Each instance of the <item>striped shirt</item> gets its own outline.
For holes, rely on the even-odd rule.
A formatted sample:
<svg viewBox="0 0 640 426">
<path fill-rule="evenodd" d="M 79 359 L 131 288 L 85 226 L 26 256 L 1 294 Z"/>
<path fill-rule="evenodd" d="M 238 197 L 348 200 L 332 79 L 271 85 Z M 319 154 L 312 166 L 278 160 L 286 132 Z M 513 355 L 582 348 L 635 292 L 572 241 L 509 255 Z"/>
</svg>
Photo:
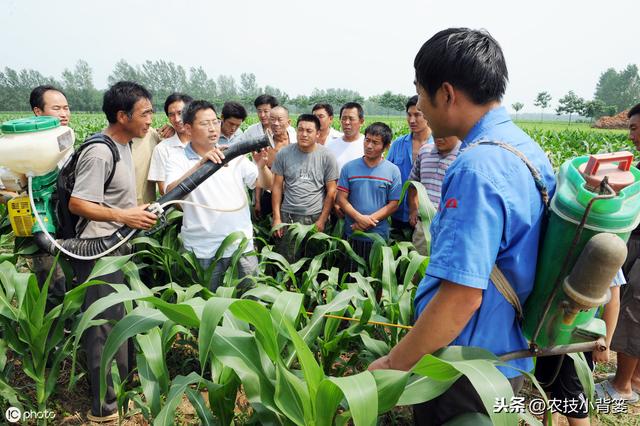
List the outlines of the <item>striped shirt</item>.
<svg viewBox="0 0 640 426">
<path fill-rule="evenodd" d="M 421 182 L 424 186 L 431 202 L 437 210 L 440 202 L 442 184 L 446 171 L 450 165 L 456 158 L 458 154 L 460 142 L 455 148 L 445 154 L 441 154 L 434 144 L 425 144 L 420 149 L 417 157 L 414 162 L 409 178 L 409 180 Z"/>
</svg>

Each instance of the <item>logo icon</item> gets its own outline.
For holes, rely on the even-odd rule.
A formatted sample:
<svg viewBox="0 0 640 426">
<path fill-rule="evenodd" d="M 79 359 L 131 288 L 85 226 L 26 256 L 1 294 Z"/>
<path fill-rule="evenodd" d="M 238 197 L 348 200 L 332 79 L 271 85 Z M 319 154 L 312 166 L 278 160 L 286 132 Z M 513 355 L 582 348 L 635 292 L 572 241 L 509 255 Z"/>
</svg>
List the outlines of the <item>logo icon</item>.
<svg viewBox="0 0 640 426">
<path fill-rule="evenodd" d="M 5 411 L 5 416 L 6 420 L 10 423 L 16 423 L 20 421 L 22 416 L 21 410 L 19 408 L 15 407 L 10 407 Z"/>
<path fill-rule="evenodd" d="M 453 198 L 449 198 L 451 199 L 446 200 L 445 207 L 446 208 L 457 208 L 457 199 Z"/>
</svg>

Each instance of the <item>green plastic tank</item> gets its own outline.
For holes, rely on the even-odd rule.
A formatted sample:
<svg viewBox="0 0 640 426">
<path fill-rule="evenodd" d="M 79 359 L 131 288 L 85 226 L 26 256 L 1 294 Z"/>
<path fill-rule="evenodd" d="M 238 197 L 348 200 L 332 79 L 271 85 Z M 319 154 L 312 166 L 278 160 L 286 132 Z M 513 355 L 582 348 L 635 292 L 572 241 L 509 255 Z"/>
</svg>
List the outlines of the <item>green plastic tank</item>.
<svg viewBox="0 0 640 426">
<path fill-rule="evenodd" d="M 570 323 L 563 321 L 561 313 L 566 305 L 567 296 L 561 285 L 566 277 L 561 277 L 558 291 L 546 316 L 544 312 L 548 297 L 552 293 L 566 257 L 589 202 L 599 194 L 600 183 L 606 175 L 610 185 L 617 194 L 612 198 L 595 200 L 580 238 L 571 258 L 565 275 L 569 275 L 586 244 L 594 235 L 605 232 L 615 234 L 626 242 L 640 221 L 640 171 L 632 166 L 633 154 L 626 152 L 577 157 L 564 163 L 559 170 L 556 192 L 550 204 L 550 217 L 539 254 L 534 288 L 525 305 L 524 311 L 523 328 L 525 336 L 531 341 L 538 325 L 543 322 L 540 331 L 534 343 L 540 348 L 595 340 L 607 334 L 604 321 L 594 318 L 598 307 L 580 310 Z"/>
</svg>

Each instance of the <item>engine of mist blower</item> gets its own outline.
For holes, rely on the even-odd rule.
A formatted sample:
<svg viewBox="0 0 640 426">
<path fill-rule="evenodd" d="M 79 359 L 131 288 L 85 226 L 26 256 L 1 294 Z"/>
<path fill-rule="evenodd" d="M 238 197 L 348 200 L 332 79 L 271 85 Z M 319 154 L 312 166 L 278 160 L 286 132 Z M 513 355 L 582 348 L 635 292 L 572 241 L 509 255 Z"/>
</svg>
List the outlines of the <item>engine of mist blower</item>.
<svg viewBox="0 0 640 426">
<path fill-rule="evenodd" d="M 56 228 L 55 202 L 56 182 L 60 166 L 72 151 L 75 138 L 73 130 L 68 127 L 61 126 L 58 118 L 43 116 L 13 120 L 2 123 L 1 129 L 3 134 L 0 140 L 0 166 L 4 169 L 0 175 L 6 190 L 20 194 L 7 202 L 8 216 L 15 236 L 31 236 L 36 232 L 41 232 L 41 228 L 34 219 L 27 189 L 27 177 L 32 177 L 32 193 L 35 206 L 48 232 L 54 233 Z"/>
</svg>

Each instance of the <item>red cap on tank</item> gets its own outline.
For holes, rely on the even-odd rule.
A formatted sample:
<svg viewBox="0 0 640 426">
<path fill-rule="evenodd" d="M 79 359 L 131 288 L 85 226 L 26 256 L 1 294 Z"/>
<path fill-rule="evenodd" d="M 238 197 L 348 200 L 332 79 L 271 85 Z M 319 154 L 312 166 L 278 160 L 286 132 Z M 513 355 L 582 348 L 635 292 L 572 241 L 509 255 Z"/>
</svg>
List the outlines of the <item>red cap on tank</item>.
<svg viewBox="0 0 640 426">
<path fill-rule="evenodd" d="M 627 151 L 620 152 L 590 155 L 588 162 L 579 166 L 579 170 L 587 182 L 587 187 L 593 190 L 597 190 L 606 175 L 608 178 L 608 183 L 616 193 L 628 186 L 634 183 L 635 179 L 630 169 L 633 161 L 633 154 Z"/>
</svg>

